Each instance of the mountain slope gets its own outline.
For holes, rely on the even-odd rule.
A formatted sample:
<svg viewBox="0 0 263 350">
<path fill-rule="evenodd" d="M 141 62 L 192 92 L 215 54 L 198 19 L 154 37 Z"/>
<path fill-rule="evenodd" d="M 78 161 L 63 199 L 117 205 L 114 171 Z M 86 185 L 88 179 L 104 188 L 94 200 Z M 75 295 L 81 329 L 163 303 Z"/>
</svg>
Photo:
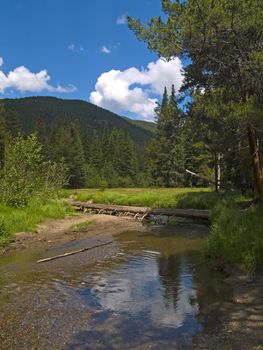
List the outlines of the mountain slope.
<svg viewBox="0 0 263 350">
<path fill-rule="evenodd" d="M 30 133 L 34 131 L 38 118 L 41 117 L 45 120 L 48 129 L 56 119 L 71 120 L 78 120 L 82 130 L 85 129 L 88 134 L 92 135 L 96 134 L 101 135 L 106 127 L 110 130 L 116 128 L 126 130 L 137 145 L 144 145 L 149 141 L 152 136 L 152 131 L 146 128 L 145 125 L 142 126 L 127 118 L 123 118 L 109 111 L 82 100 L 65 100 L 52 97 L 26 97 L 28 98 L 12 99 L 4 99 L 2 100 L 6 109 L 14 108 L 19 114 L 22 120 L 23 128 L 26 133 Z"/>
</svg>

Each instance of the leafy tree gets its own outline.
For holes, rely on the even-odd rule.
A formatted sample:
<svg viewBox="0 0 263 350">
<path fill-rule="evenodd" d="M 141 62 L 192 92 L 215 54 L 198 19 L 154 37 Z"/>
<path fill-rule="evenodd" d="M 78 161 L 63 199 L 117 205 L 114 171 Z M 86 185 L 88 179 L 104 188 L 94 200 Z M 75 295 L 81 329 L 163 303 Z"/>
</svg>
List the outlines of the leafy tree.
<svg viewBox="0 0 263 350">
<path fill-rule="evenodd" d="M 1 191 L 4 202 L 11 206 L 19 207 L 19 206 L 26 206 L 31 196 L 41 189 L 43 184 L 44 166 L 41 145 L 38 141 L 36 135 L 30 135 L 25 139 L 20 134 L 19 136 L 8 142 L 5 149 L 5 160 L 2 174 Z"/>
<path fill-rule="evenodd" d="M 45 162 L 42 151 L 42 146 L 38 139 L 36 134 L 32 134 L 27 137 L 20 135 L 12 139 L 9 138 L 5 148 L 4 166 L 1 172 L 1 180 L 0 184 L 1 194 L 1 199 L 8 205 L 16 207 L 26 206 L 32 197 L 42 194 L 48 195 L 53 194 L 54 190 L 59 189 L 67 184 L 67 170 L 64 163 L 59 163 Z"/>
<path fill-rule="evenodd" d="M 184 88 L 193 89 L 200 88 L 204 89 L 225 88 L 231 92 L 235 91 L 238 96 L 240 108 L 240 116 L 246 120 L 247 130 L 247 138 L 250 149 L 255 186 L 259 195 L 263 193 L 262 175 L 257 140 L 256 115 L 248 113 L 253 109 L 255 97 L 262 96 L 263 76 L 263 2 L 259 0 L 201 0 L 189 0 L 184 2 L 180 1 L 162 0 L 162 7 L 166 16 L 165 20 L 160 17 L 151 19 L 148 26 L 143 26 L 139 20 L 128 19 L 129 26 L 135 33 L 138 38 L 148 43 L 148 47 L 160 55 L 169 59 L 175 56 L 184 56 L 191 63 L 185 68 L 186 76 Z"/>
</svg>

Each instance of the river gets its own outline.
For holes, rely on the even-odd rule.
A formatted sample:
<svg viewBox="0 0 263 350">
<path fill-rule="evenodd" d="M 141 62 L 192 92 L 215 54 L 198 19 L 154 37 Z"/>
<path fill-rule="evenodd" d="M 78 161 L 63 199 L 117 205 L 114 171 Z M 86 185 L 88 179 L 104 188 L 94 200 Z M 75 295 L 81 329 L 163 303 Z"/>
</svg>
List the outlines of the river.
<svg viewBox="0 0 263 350">
<path fill-rule="evenodd" d="M 53 247 L 47 250 L 37 249 L 10 253 L 0 258 L 0 349 L 17 349 L 21 350 L 44 349 L 63 349 L 67 350 L 84 349 L 171 349 L 181 346 L 190 346 L 196 336 L 210 331 L 217 321 L 217 309 L 211 306 L 232 301 L 232 289 L 225 284 L 220 273 L 211 269 L 203 257 L 202 250 L 210 227 L 191 223 L 182 223 L 174 226 L 157 226 L 146 232 L 125 232 L 115 238 L 114 243 L 69 257 L 42 264 L 35 264 L 38 259 L 85 247 L 86 240 L 77 241 Z"/>
</svg>

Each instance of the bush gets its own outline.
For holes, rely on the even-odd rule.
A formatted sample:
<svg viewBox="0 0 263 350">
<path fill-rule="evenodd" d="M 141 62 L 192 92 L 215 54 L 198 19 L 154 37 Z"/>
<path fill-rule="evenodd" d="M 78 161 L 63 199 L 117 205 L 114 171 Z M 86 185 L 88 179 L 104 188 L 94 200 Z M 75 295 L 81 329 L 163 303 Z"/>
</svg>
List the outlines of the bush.
<svg viewBox="0 0 263 350">
<path fill-rule="evenodd" d="M 5 148 L 5 160 L 2 172 L 2 180 L 0 186 L 2 201 L 6 204 L 13 207 L 23 207 L 27 205 L 31 197 L 35 196 L 41 193 L 49 193 L 59 188 L 67 182 L 66 175 L 66 166 L 62 163 L 57 163 L 45 162 L 42 153 L 42 147 L 38 140 L 36 135 L 33 134 L 25 138 L 20 135 L 8 143 Z"/>
</svg>

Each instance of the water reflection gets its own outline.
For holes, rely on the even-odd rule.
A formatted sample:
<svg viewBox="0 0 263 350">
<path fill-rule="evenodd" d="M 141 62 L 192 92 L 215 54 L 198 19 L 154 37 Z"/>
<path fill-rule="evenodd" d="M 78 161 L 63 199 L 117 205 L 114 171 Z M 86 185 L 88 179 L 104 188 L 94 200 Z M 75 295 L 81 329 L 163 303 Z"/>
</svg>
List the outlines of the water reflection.
<svg viewBox="0 0 263 350">
<path fill-rule="evenodd" d="M 166 340 L 167 344 L 162 343 L 163 348 L 169 347 L 169 342 L 187 338 L 189 343 L 191 336 L 201 331 L 206 327 L 205 320 L 200 316 L 207 305 L 213 302 L 231 298 L 231 293 L 217 274 L 209 270 L 203 258 L 200 250 L 204 242 L 204 227 L 195 227 L 189 234 L 189 226 L 157 230 L 151 234 L 143 235 L 135 233 L 128 233 L 120 238 L 120 242 L 125 253 L 120 255 L 116 266 L 108 270 L 98 270 L 96 275 L 90 282 L 90 287 L 80 293 L 90 303 L 90 296 L 96 299 L 97 315 L 93 318 L 94 326 L 86 333 L 86 338 L 99 339 L 107 339 L 111 336 L 121 336 L 124 342 L 128 333 L 139 334 L 139 344 L 147 342 L 151 339 L 160 342 Z M 134 346 L 136 342 L 133 338 L 131 342 Z M 124 332 L 124 324 L 128 324 Z"/>
<path fill-rule="evenodd" d="M 105 246 L 100 252 L 92 251 L 52 262 L 48 264 L 38 265 L 34 263 L 43 252 L 26 252 L 4 259 L 0 263 L 1 276 L 0 281 L 0 349 L 17 348 L 16 341 L 20 344 L 18 349 L 105 349 L 142 348 L 148 346 L 153 349 L 170 349 L 171 345 L 191 343 L 191 337 L 199 332 L 205 332 L 212 321 L 205 316 L 211 304 L 231 299 L 231 291 L 226 287 L 217 273 L 210 270 L 203 259 L 201 251 L 207 232 L 206 227 L 196 225 L 155 228 L 147 234 L 131 232 L 120 235 L 115 246 Z"/>
</svg>

